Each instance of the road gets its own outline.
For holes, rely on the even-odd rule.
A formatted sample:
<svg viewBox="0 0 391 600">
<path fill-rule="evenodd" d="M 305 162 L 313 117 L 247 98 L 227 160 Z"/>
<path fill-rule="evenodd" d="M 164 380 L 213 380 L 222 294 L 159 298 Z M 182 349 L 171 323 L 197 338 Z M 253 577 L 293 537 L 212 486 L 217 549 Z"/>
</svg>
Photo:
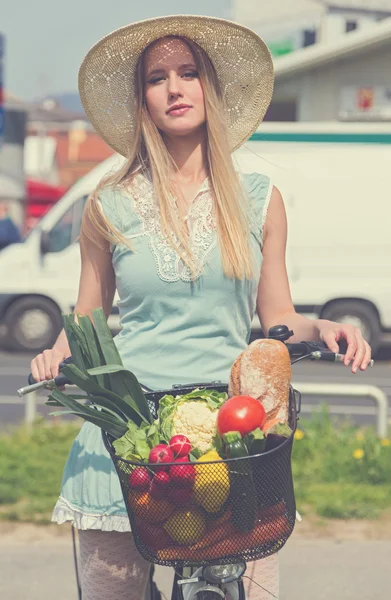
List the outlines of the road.
<svg viewBox="0 0 391 600">
<path fill-rule="evenodd" d="M 294 535 L 281 553 L 281 600 L 371 600 L 389 597 L 389 557 L 391 553 L 391 540 L 360 539 L 355 540 L 305 539 Z M 77 600 L 74 577 L 72 552 L 70 536 L 46 536 L 16 539 L 11 535 L 1 535 L 0 540 L 0 598 L 11 598 L 15 600 L 37 600 L 54 597 L 58 600 Z M 371 370 L 365 374 L 351 375 L 350 371 L 340 366 L 316 363 L 298 363 L 294 368 L 294 381 L 347 383 L 352 382 L 379 386 L 387 393 L 391 410 L 391 388 L 389 355 L 379 360 Z M 0 396 L 8 397 L 8 404 L 0 404 L 0 422 L 5 423 L 15 422 L 23 418 L 23 404 L 16 404 L 15 390 L 24 385 L 29 367 L 30 355 L 0 354 Z M 166 599 L 170 600 L 170 570 L 158 569 L 157 579 Z M 303 404 L 315 402 L 315 398 L 305 398 Z M 353 402 L 357 406 L 367 402 L 357 399 Z M 373 417 L 359 418 L 368 422 Z M 40 406 L 40 412 L 46 411 L 45 407 Z M 341 402 L 337 397 L 333 402 Z"/>
<path fill-rule="evenodd" d="M 293 383 L 298 382 L 358 384 L 379 386 L 387 394 L 391 413 L 391 397 L 390 354 L 388 353 L 376 360 L 374 367 L 365 373 L 359 373 L 354 376 L 350 370 L 340 365 L 325 363 L 310 363 L 302 361 L 293 366 Z M 15 391 L 26 384 L 26 378 L 29 371 L 30 355 L 24 354 L 0 353 L 0 422 L 4 425 L 8 423 L 14 423 L 22 420 L 24 413 L 24 400 L 18 399 Z M 373 404 L 366 398 L 345 399 L 336 397 L 332 398 L 304 396 L 303 401 L 303 411 L 305 415 L 309 404 L 318 404 L 327 400 L 329 404 L 340 404 L 366 407 L 373 410 Z M 375 423 L 375 415 L 356 415 L 353 419 L 359 423 Z M 47 407 L 40 405 L 39 411 L 42 415 L 51 411 Z M 43 394 L 41 400 L 45 399 Z"/>
<path fill-rule="evenodd" d="M 295 534 L 280 554 L 281 566 L 281 585 L 280 600 L 379 600 L 389 597 L 390 586 L 389 569 L 389 557 L 391 553 L 391 540 L 370 540 L 338 541 L 322 539 L 295 539 Z M 70 535 L 34 540 L 14 540 L 8 535 L 0 539 L 0 598 L 16 600 L 38 600 L 56 598 L 56 600 L 77 600 Z M 170 600 L 171 569 L 158 567 L 156 578 L 164 599 Z"/>
</svg>

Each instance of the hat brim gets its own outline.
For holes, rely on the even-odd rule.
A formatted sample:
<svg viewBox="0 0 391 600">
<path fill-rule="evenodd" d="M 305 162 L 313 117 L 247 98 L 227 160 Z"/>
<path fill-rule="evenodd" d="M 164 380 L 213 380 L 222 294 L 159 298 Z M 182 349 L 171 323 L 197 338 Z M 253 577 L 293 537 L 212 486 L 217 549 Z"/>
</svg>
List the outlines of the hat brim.
<svg viewBox="0 0 391 600">
<path fill-rule="evenodd" d="M 175 15 L 155 18 L 133 23 L 114 31 L 97 42 L 90 50 L 82 62 L 79 72 L 79 93 L 87 117 L 101 137 L 116 151 L 125 157 L 129 156 L 131 140 L 135 122 L 135 72 L 140 55 L 147 46 L 158 39 L 172 35 L 185 37 L 197 43 L 208 55 L 214 65 L 228 112 L 227 117 L 230 145 L 232 152 L 245 142 L 257 128 L 264 117 L 272 97 L 274 81 L 274 68 L 269 49 L 260 37 L 250 29 L 233 22 L 212 17 L 185 15 Z"/>
</svg>

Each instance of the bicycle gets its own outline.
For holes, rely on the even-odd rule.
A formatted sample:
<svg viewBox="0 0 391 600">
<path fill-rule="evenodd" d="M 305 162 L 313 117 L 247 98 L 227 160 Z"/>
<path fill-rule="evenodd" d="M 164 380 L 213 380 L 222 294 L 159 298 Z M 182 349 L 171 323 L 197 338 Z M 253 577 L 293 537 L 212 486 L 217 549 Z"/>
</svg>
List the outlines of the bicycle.
<svg viewBox="0 0 391 600">
<path fill-rule="evenodd" d="M 112 446 L 113 438 L 102 430 L 104 444 L 112 459 L 118 474 L 136 545 L 142 556 L 151 563 L 174 567 L 175 572 L 172 590 L 171 600 L 219 600 L 229 598 L 233 600 L 245 600 L 243 579 L 248 561 L 265 558 L 277 552 L 283 547 L 293 531 L 296 519 L 296 508 L 291 468 L 291 454 L 294 436 L 301 408 L 301 393 L 291 387 L 289 399 L 289 423 L 292 433 L 288 439 L 258 455 L 204 463 L 201 468 L 217 469 L 219 464 L 234 465 L 233 469 L 243 472 L 243 468 L 250 469 L 257 493 L 259 512 L 266 520 L 258 519 L 260 533 L 258 539 L 251 534 L 252 545 L 244 542 L 249 533 L 242 536 L 243 543 L 239 551 L 230 539 L 225 539 L 223 556 L 213 554 L 213 549 L 201 548 L 198 554 L 181 552 L 177 549 L 164 554 L 154 546 L 153 535 L 146 525 L 141 526 L 133 510 L 128 476 L 139 463 L 133 463 L 117 456 Z M 303 359 L 343 362 L 344 355 L 329 351 L 325 345 L 313 342 L 286 343 L 293 334 L 285 325 L 270 328 L 268 337 L 285 343 L 291 357 L 291 365 Z M 220 382 L 188 384 L 184 386 L 175 385 L 169 390 L 154 391 L 142 386 L 152 411 L 156 416 L 159 400 L 166 394 L 185 394 L 198 387 L 227 391 L 228 386 Z M 69 383 L 62 374 L 53 380 L 34 383 L 30 374 L 28 386 L 18 390 L 18 395 L 22 396 L 38 389 L 60 387 Z M 74 533 L 72 528 L 74 547 L 75 566 L 80 600 L 81 594 L 78 576 L 77 560 Z M 151 600 L 157 598 L 151 575 Z M 244 532 L 246 528 L 239 518 L 239 526 Z M 280 529 L 282 516 L 284 524 L 284 530 Z M 243 513 L 243 521 L 248 517 Z"/>
</svg>

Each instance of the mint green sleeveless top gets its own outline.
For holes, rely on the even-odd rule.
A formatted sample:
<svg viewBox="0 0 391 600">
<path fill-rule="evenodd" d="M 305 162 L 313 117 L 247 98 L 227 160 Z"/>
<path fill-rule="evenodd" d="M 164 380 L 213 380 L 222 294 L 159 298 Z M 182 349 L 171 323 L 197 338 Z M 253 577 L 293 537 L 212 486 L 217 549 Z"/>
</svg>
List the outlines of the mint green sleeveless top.
<svg viewBox="0 0 391 600">
<path fill-rule="evenodd" d="M 233 280 L 224 276 L 217 238 L 212 197 L 207 179 L 195 197 L 188 216 L 188 223 L 191 245 L 199 270 L 193 275 L 166 241 L 161 229 L 159 212 L 154 196 L 152 184 L 148 177 L 140 174 L 134 179 L 130 192 L 107 188 L 101 193 L 100 200 L 105 215 L 131 242 L 132 250 L 122 245 L 112 246 L 112 259 L 118 292 L 121 329 L 115 340 L 125 367 L 134 373 L 140 382 L 153 389 L 168 389 L 174 384 L 215 381 L 227 382 L 232 364 L 248 343 L 255 309 L 262 259 L 262 233 L 272 189 L 269 178 L 260 174 L 241 175 L 248 199 L 248 215 L 251 233 L 251 247 L 255 263 L 254 278 L 250 280 Z M 78 528 L 129 531 L 129 526 L 116 472 L 102 443 L 100 429 L 91 424 L 84 424 L 72 448 L 65 468 L 61 495 L 53 515 L 55 522 L 73 521 Z"/>
</svg>

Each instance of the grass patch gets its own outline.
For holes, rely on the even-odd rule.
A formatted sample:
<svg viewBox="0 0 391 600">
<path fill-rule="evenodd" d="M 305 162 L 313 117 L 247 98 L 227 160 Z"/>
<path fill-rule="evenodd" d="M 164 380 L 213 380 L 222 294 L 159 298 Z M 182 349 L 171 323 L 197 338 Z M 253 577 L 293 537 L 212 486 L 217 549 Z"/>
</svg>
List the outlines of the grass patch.
<svg viewBox="0 0 391 600">
<path fill-rule="evenodd" d="M 43 523 L 50 521 L 51 512 L 59 494 L 63 469 L 72 443 L 80 428 L 80 424 L 70 424 L 46 423 L 42 420 L 37 422 L 31 434 L 23 427 L 10 429 L 0 434 L 0 520 L 24 521 Z"/>
<path fill-rule="evenodd" d="M 361 519 L 376 518 L 391 505 L 391 439 L 380 440 L 372 428 L 357 428 L 347 422 L 336 424 L 324 407 L 309 420 L 301 420 L 294 445 L 293 456 L 293 469 L 298 510 L 304 514 L 315 513 L 322 518 Z M 63 469 L 72 443 L 80 428 L 81 421 L 69 424 L 41 420 L 37 422 L 31 434 L 23 427 L 10 429 L 0 433 L 0 519 L 41 523 L 49 522 L 52 509 L 59 494 Z"/>
<path fill-rule="evenodd" d="M 375 518 L 391 505 L 391 442 L 389 438 L 380 441 L 372 427 L 358 428 L 347 421 L 341 422 L 331 418 L 326 407 L 322 407 L 320 411 L 315 413 L 311 420 L 302 420 L 296 433 L 293 454 L 293 467 L 297 504 L 302 512 L 314 512 L 323 517 L 347 519 L 354 518 Z"/>
<path fill-rule="evenodd" d="M 373 519 L 378 517 L 382 511 L 388 508 L 391 504 L 391 487 L 383 485 L 379 486 L 373 486 L 366 484 L 338 483 L 314 483 L 302 489 L 299 483 L 296 482 L 296 499 L 300 512 L 304 514 L 309 513 L 314 513 L 326 518 L 355 519 Z"/>
</svg>

